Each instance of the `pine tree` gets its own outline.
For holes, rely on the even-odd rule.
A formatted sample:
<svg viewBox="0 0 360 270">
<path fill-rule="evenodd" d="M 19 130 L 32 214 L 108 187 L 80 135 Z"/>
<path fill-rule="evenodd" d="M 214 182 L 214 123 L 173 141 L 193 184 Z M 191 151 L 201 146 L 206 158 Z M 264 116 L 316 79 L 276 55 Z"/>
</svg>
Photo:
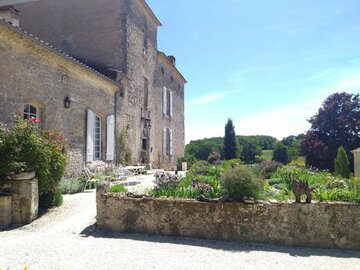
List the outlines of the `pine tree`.
<svg viewBox="0 0 360 270">
<path fill-rule="evenodd" d="M 237 146 L 236 141 L 235 128 L 231 119 L 228 119 L 228 120 L 225 126 L 224 146 L 223 151 L 225 161 L 226 160 L 228 160 L 233 159 L 237 157 Z"/>
<path fill-rule="evenodd" d="M 337 154 L 335 161 L 335 174 L 341 176 L 345 178 L 350 178 L 349 162 L 348 161 L 347 155 L 345 150 L 341 145 L 338 149 Z"/>
</svg>

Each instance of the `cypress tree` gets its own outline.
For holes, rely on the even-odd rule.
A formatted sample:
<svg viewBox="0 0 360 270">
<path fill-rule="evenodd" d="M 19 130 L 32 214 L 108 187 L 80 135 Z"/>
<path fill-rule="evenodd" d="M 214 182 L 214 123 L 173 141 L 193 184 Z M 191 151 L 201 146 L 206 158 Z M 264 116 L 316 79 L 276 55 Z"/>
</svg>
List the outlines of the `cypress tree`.
<svg viewBox="0 0 360 270">
<path fill-rule="evenodd" d="M 223 151 L 225 161 L 226 160 L 228 160 L 233 159 L 237 157 L 237 148 L 236 141 L 235 128 L 231 119 L 228 119 L 228 120 L 225 126 L 224 146 Z"/>
<path fill-rule="evenodd" d="M 350 178 L 349 162 L 348 161 L 347 155 L 345 150 L 341 145 L 338 149 L 337 154 L 335 161 L 335 174 L 341 176 L 345 178 Z"/>
</svg>

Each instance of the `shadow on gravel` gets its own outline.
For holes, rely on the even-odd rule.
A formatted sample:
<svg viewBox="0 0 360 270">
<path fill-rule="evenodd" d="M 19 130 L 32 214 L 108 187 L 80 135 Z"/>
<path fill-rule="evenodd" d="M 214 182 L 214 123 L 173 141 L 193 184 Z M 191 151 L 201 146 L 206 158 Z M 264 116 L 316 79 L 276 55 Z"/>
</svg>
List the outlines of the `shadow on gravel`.
<svg viewBox="0 0 360 270">
<path fill-rule="evenodd" d="M 356 250 L 325 249 L 321 248 L 297 247 L 279 245 L 255 243 L 225 242 L 227 241 L 209 240 L 185 237 L 170 236 L 154 235 L 134 233 L 125 233 L 105 231 L 98 229 L 95 224 L 85 228 L 80 234 L 80 235 L 84 237 L 105 238 L 141 241 L 159 243 L 165 243 L 179 245 L 186 245 L 202 247 L 228 251 L 235 252 L 243 252 L 248 253 L 254 251 L 276 252 L 285 253 L 295 257 L 325 256 L 343 258 L 360 258 L 360 251 Z"/>
</svg>

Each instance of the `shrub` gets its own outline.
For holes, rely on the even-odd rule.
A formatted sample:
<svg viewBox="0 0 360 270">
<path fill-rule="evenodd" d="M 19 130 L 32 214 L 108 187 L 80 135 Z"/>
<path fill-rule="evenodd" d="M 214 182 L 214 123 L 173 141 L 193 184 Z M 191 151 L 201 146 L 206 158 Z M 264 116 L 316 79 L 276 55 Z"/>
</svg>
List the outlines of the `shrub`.
<svg viewBox="0 0 360 270">
<path fill-rule="evenodd" d="M 123 184 L 117 184 L 112 186 L 111 186 L 109 190 L 109 192 L 116 193 L 123 193 L 121 192 L 126 193 L 127 191 L 127 190 Z"/>
<path fill-rule="evenodd" d="M 350 173 L 349 164 L 345 149 L 342 146 L 338 148 L 337 155 L 335 161 L 335 174 L 342 177 L 346 178 L 350 178 Z"/>
<path fill-rule="evenodd" d="M 52 204 L 52 206 L 58 207 L 58 206 L 62 205 L 63 201 L 63 196 L 61 190 L 62 189 L 57 189 L 53 195 Z"/>
<path fill-rule="evenodd" d="M 83 192 L 85 189 L 86 182 L 83 176 L 77 176 L 79 177 L 67 178 L 62 178 L 59 185 L 62 192 L 62 194 L 73 194 Z"/>
<path fill-rule="evenodd" d="M 287 147 L 281 143 L 278 143 L 273 153 L 273 155 L 272 160 L 275 161 L 280 162 L 284 164 L 287 164 L 289 162 L 289 158 L 288 151 Z"/>
<path fill-rule="evenodd" d="M 207 161 L 212 164 L 216 164 L 220 163 L 221 158 L 221 154 L 217 151 L 212 151 L 209 155 Z"/>
<path fill-rule="evenodd" d="M 15 173 L 35 171 L 39 186 L 40 206 L 43 207 L 51 206 L 53 203 L 53 197 L 61 179 L 64 174 L 67 162 L 67 158 L 65 152 L 65 138 L 54 132 L 42 131 L 37 125 L 38 120 L 34 118 L 28 120 L 24 120 L 18 116 L 15 119 L 15 124 L 10 130 L 1 125 L 0 146 L 0 178 Z M 41 204 L 45 201 L 45 205 Z"/>
<path fill-rule="evenodd" d="M 278 168 L 282 167 L 282 163 L 275 161 L 270 161 L 266 160 L 256 165 L 256 166 L 259 171 L 261 175 L 264 179 L 268 179 L 274 171 L 275 172 Z"/>
<path fill-rule="evenodd" d="M 263 187 L 263 181 L 255 176 L 251 170 L 244 166 L 236 166 L 238 167 L 232 168 L 224 173 L 220 179 L 220 184 L 223 189 L 225 194 L 231 198 L 237 201 L 241 201 L 244 197 L 248 197 L 259 198 Z"/>
</svg>

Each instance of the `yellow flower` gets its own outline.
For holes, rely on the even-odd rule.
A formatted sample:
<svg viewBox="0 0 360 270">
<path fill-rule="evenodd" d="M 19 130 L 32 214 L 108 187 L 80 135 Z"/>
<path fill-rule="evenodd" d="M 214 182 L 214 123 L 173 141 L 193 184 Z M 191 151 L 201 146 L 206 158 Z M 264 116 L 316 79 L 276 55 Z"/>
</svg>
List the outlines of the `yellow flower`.
<svg viewBox="0 0 360 270">
<path fill-rule="evenodd" d="M 26 266 L 25 265 L 23 270 L 28 270 L 30 269 Z"/>
</svg>

